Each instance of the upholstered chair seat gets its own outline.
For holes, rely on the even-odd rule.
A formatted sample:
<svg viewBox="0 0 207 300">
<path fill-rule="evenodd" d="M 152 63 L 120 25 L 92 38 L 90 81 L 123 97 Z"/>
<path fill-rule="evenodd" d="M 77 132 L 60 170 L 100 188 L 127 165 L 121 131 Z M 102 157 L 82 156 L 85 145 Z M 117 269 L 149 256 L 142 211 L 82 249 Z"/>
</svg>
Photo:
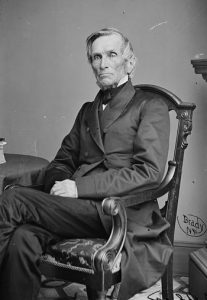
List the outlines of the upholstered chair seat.
<svg viewBox="0 0 207 300">
<path fill-rule="evenodd" d="M 67 268 L 73 270 L 81 271 L 93 274 L 95 268 L 94 264 L 94 260 L 98 250 L 106 244 L 106 240 L 98 238 L 93 239 L 71 239 L 63 240 L 49 247 L 48 248 L 47 253 L 44 257 L 44 261 L 47 261 L 48 263 L 56 265 L 63 268 Z M 121 254 L 117 257 L 116 261 L 112 267 L 112 273 L 118 271 L 120 268 Z"/>
</svg>

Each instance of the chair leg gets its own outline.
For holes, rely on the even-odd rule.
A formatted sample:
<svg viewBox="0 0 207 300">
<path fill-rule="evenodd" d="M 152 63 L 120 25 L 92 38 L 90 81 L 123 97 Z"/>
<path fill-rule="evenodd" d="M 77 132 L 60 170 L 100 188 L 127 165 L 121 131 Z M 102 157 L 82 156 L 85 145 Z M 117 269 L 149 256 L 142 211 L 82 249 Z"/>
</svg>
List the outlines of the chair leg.
<svg viewBox="0 0 207 300">
<path fill-rule="evenodd" d="M 86 288 L 88 299 L 89 300 L 104 300 L 108 299 L 106 297 L 107 291 L 98 291 L 94 289 L 90 288 L 92 287 L 87 286 Z"/>
<path fill-rule="evenodd" d="M 97 291 L 97 299 L 95 300 L 106 300 L 107 299 L 106 296 L 107 292 L 105 291 L 101 292 L 103 291 L 99 292 L 101 291 Z"/>
<path fill-rule="evenodd" d="M 173 256 L 171 256 L 171 257 L 165 272 L 161 280 L 162 284 L 162 299 L 171 300 L 175 299 L 174 298 L 173 293 Z"/>
<path fill-rule="evenodd" d="M 110 299 L 115 300 L 117 300 L 120 288 L 120 284 L 121 285 L 119 282 L 118 284 L 114 285 L 114 287 L 110 297 Z"/>
</svg>

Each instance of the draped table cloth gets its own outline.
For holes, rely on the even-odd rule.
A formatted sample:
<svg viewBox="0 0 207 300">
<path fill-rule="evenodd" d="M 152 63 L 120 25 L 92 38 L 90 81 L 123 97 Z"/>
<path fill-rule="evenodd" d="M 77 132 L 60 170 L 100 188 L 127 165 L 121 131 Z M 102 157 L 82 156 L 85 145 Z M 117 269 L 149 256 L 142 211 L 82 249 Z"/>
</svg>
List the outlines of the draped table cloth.
<svg viewBox="0 0 207 300">
<path fill-rule="evenodd" d="M 7 185 L 14 184 L 20 184 L 26 186 L 36 184 L 40 184 L 44 168 L 48 165 L 48 161 L 46 159 L 34 156 L 18 154 L 4 154 L 6 162 L 0 165 L 0 196 Z"/>
</svg>

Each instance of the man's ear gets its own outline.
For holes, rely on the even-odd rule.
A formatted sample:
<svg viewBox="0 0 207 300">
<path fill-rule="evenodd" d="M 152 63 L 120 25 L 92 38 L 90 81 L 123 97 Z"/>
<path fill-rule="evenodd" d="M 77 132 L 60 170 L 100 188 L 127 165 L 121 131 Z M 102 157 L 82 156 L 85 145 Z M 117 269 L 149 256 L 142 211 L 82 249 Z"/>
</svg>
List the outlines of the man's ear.
<svg viewBox="0 0 207 300">
<path fill-rule="evenodd" d="M 135 68 L 136 62 L 136 58 L 133 54 L 131 57 L 126 60 L 126 73 L 129 75 L 132 73 Z"/>
</svg>

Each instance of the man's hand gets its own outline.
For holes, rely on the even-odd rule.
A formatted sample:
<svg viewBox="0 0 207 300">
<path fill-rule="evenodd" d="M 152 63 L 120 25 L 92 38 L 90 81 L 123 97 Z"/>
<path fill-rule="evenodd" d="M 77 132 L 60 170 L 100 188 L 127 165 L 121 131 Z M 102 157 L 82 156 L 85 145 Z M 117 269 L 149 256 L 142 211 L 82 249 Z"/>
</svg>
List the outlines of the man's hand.
<svg viewBox="0 0 207 300">
<path fill-rule="evenodd" d="M 78 198 L 77 188 L 76 185 L 75 181 L 67 179 L 66 180 L 60 181 L 56 181 L 52 188 L 51 187 L 50 194 L 53 195 L 67 197 Z"/>
</svg>

